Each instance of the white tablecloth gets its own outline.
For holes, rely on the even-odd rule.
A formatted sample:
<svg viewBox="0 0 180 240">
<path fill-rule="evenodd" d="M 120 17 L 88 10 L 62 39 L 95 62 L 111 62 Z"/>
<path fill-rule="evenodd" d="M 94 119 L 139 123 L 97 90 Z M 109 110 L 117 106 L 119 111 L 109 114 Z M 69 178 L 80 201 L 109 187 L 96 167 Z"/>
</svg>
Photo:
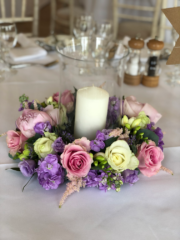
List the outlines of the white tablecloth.
<svg viewBox="0 0 180 240">
<path fill-rule="evenodd" d="M 35 179 L 26 187 L 23 194 L 21 190 L 27 179 L 18 172 L 4 169 L 13 165 L 8 164 L 0 165 L 0 240 L 55 240 L 59 239 L 66 240 L 91 240 L 95 239 L 112 240 L 120 239 L 129 240 L 180 240 L 180 190 L 179 186 L 180 180 L 180 147 L 176 148 L 169 148 L 165 149 L 165 159 L 163 162 L 164 166 L 171 168 L 174 172 L 174 177 L 164 172 L 160 172 L 152 178 L 148 178 L 141 175 L 139 181 L 133 186 L 123 185 L 119 194 L 112 190 L 106 193 L 94 188 L 83 189 L 78 193 L 72 194 L 67 200 L 61 209 L 58 208 L 59 201 L 65 190 L 65 185 L 63 185 L 56 190 L 47 191 L 42 188 Z M 0 148 L 1 152 L 6 149 L 2 145 Z M 7 160 L 7 155 L 3 160 Z"/>
<path fill-rule="evenodd" d="M 112 191 L 105 193 L 95 189 L 83 189 L 79 194 L 75 193 L 68 199 L 62 209 L 58 209 L 58 203 L 65 189 L 65 184 L 56 190 L 46 191 L 33 179 L 22 194 L 21 190 L 27 179 L 17 172 L 5 171 L 5 169 L 11 167 L 12 160 L 7 157 L 8 151 L 4 138 L 0 138 L 0 240 L 50 240 L 65 239 L 70 240 L 74 239 L 81 240 L 104 239 L 145 240 L 176 240 L 180 239 L 180 233 L 179 229 L 180 219 L 180 190 L 179 186 L 180 180 L 180 147 L 175 147 L 180 145 L 180 112 L 179 108 L 180 102 L 180 87 L 172 88 L 165 83 L 165 74 L 163 73 L 160 80 L 160 87 L 152 89 L 141 86 L 133 87 L 123 85 L 122 89 L 124 95 L 135 95 L 139 101 L 148 102 L 154 106 L 163 116 L 158 125 L 166 132 L 164 139 L 167 147 L 172 147 L 165 149 L 165 155 L 164 166 L 171 168 L 175 172 L 174 176 L 169 175 L 165 172 L 161 172 L 151 179 L 141 176 L 141 180 L 132 187 L 127 185 L 122 187 L 121 193 L 117 193 Z M 18 70 L 18 73 L 4 82 L 0 83 L 0 132 L 2 133 L 14 128 L 15 119 L 19 116 L 18 110 L 19 106 L 18 97 L 24 93 L 32 99 L 37 99 L 42 100 L 58 90 L 59 86 L 59 66 L 48 69 L 37 66 L 27 68 Z M 169 71 L 167 70 L 164 64 L 164 71 Z"/>
</svg>

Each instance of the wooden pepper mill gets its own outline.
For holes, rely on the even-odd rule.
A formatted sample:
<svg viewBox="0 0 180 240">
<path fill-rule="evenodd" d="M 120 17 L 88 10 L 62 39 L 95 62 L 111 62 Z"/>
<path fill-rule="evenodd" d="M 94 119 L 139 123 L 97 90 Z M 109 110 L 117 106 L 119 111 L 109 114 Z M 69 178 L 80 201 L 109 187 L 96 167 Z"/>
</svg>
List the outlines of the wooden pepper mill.
<svg viewBox="0 0 180 240">
<path fill-rule="evenodd" d="M 159 59 L 160 53 L 164 46 L 164 42 L 160 41 L 155 38 L 156 39 L 151 39 L 147 44 L 147 46 L 149 50 L 149 54 L 148 61 L 147 60 L 145 71 L 143 75 L 142 82 L 143 85 L 149 87 L 157 87 L 159 83 L 159 78 L 160 72 Z"/>
<path fill-rule="evenodd" d="M 140 67 L 140 56 L 141 50 L 144 46 L 144 40 L 137 38 L 132 38 L 128 43 L 128 44 L 130 48 L 130 52 L 129 59 L 126 64 L 125 71 L 124 79 L 124 83 L 135 86 L 140 84 L 141 80 Z"/>
</svg>

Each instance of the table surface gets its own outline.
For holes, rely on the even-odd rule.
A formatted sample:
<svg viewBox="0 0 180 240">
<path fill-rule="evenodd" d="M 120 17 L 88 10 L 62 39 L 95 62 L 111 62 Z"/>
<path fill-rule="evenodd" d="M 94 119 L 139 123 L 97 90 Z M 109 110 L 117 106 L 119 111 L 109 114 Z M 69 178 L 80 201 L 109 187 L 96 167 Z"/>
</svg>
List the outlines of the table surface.
<svg viewBox="0 0 180 240">
<path fill-rule="evenodd" d="M 163 165 L 170 168 L 174 171 L 174 176 L 162 172 L 150 179 L 140 175 L 141 181 L 131 187 L 127 185 L 122 187 L 121 193 L 117 193 L 112 191 L 105 193 L 95 189 L 83 189 L 79 194 L 75 193 L 68 199 L 62 209 L 58 209 L 58 203 L 65 189 L 65 184 L 56 190 L 46 191 L 33 179 L 22 194 L 21 190 L 27 179 L 18 172 L 4 171 L 15 164 L 8 157 L 8 151 L 4 137 L 0 139 L 0 240 L 23 240 L 76 239 L 80 240 L 89 239 L 95 239 L 99 238 L 104 240 L 108 239 L 159 240 L 176 240 L 180 239 L 180 232 L 179 228 L 180 220 L 180 190 L 179 186 L 180 180 L 180 125 L 179 121 L 180 117 L 180 87 L 171 87 L 165 83 L 166 77 L 165 72 L 174 69 L 163 64 L 163 69 L 159 87 L 152 89 L 142 86 L 132 87 L 123 84 L 122 89 L 124 96 L 135 95 L 140 102 L 147 102 L 156 108 L 164 117 L 158 123 L 166 134 L 164 140 L 166 144 L 165 155 L 165 159 Z M 19 106 L 18 97 L 24 93 L 32 99 L 42 100 L 47 97 L 58 91 L 60 74 L 58 66 L 48 69 L 38 66 L 34 66 L 18 70 L 17 74 L 9 77 L 6 81 L 0 83 L 0 132 L 2 133 L 14 128 L 14 124 L 20 113 L 18 111 Z"/>
</svg>

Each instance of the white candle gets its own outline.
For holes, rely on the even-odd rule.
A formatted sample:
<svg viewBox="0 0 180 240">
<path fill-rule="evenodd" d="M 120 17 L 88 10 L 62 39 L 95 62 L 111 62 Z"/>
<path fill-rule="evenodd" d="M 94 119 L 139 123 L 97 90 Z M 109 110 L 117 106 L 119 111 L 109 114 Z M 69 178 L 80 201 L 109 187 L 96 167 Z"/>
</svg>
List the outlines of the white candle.
<svg viewBox="0 0 180 240">
<path fill-rule="evenodd" d="M 107 115 L 108 106 L 109 98 L 109 93 L 103 89 L 93 86 L 92 87 L 88 87 L 80 89 L 77 92 L 76 106 L 75 115 L 75 123 L 74 132 L 75 138 L 87 137 L 90 140 L 96 139 L 95 138 L 97 130 L 101 130 L 105 128 Z"/>
</svg>

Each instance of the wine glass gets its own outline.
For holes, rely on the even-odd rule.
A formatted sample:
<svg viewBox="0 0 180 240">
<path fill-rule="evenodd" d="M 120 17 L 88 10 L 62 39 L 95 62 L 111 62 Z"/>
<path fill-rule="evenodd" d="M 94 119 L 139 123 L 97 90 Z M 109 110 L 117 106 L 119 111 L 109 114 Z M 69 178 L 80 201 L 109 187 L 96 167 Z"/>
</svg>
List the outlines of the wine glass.
<svg viewBox="0 0 180 240">
<path fill-rule="evenodd" d="M 6 63 L 10 62 L 9 61 L 10 55 L 10 49 L 11 49 L 16 45 L 17 39 L 17 32 L 16 25 L 13 23 L 4 23 L 0 24 L 0 44 L 2 56 L 1 59 Z M 11 71 L 10 66 L 8 66 L 7 70 L 10 71 Z"/>
<path fill-rule="evenodd" d="M 112 22 L 107 20 L 97 23 L 96 32 L 96 36 L 103 38 L 105 38 L 109 40 L 112 40 L 113 36 L 113 31 Z"/>
<path fill-rule="evenodd" d="M 179 84 L 180 84 L 180 64 L 177 64 L 173 66 L 173 70 L 170 70 L 172 71 L 166 73 L 166 74 L 168 78 L 166 81 L 169 85 L 175 86 Z M 171 34 L 172 34 L 172 46 L 175 47 L 176 42 L 179 37 L 179 35 L 173 27 Z"/>
<path fill-rule="evenodd" d="M 75 26 L 73 30 L 74 36 L 77 38 L 85 36 L 92 36 L 95 31 L 96 27 L 95 26 L 95 22 L 92 18 L 92 16 L 79 16 L 81 17 L 77 17 L 75 21 Z"/>
</svg>

